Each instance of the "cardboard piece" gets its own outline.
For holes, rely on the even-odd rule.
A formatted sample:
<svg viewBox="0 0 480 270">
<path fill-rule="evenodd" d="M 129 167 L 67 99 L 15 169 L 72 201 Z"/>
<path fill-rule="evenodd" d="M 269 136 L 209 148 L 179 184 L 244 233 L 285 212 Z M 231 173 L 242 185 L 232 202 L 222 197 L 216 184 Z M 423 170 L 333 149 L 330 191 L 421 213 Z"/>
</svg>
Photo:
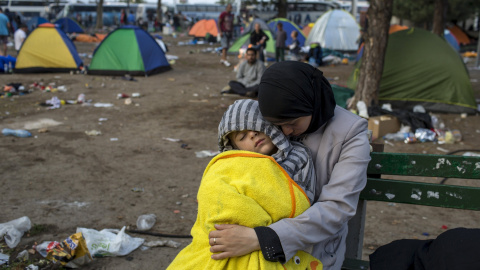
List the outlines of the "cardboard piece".
<svg viewBox="0 0 480 270">
<path fill-rule="evenodd" d="M 375 139 L 380 138 L 389 133 L 397 133 L 400 129 L 401 125 L 399 120 L 395 117 L 390 115 L 383 115 L 381 116 L 370 117 L 368 121 L 368 129 L 373 131 L 372 132 L 372 140 L 377 140 Z"/>
</svg>

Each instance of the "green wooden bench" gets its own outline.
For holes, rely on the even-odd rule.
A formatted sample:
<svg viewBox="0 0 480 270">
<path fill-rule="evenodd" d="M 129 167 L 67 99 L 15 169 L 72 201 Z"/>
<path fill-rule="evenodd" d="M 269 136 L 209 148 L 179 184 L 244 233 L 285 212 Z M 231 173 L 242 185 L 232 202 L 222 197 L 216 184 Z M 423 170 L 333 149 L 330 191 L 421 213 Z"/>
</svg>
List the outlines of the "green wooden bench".
<svg viewBox="0 0 480 270">
<path fill-rule="evenodd" d="M 367 185 L 361 193 L 356 215 L 349 222 L 349 233 L 346 239 L 347 243 L 346 258 L 342 268 L 347 270 L 354 269 L 369 269 L 369 261 L 361 261 L 362 253 L 364 229 L 367 201 L 379 201 L 430 206 L 448 208 L 453 208 L 480 211 L 480 187 L 474 187 L 442 184 L 438 183 L 430 183 L 411 181 L 385 179 L 389 176 L 394 175 L 421 177 L 430 177 L 472 179 L 480 179 L 480 157 L 474 157 L 447 155 L 388 153 L 382 153 L 383 145 L 379 152 L 372 152 L 367 172 Z"/>
</svg>

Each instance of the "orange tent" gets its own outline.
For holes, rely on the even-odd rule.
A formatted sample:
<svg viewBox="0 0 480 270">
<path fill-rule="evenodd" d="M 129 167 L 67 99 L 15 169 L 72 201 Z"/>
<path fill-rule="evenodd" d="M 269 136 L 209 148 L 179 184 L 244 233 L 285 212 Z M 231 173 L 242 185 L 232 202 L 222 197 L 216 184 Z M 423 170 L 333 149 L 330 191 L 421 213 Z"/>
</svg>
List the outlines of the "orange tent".
<svg viewBox="0 0 480 270">
<path fill-rule="evenodd" d="M 457 40 L 459 43 L 459 45 L 465 45 L 470 44 L 470 40 L 466 34 L 460 29 L 460 27 L 459 27 L 455 25 L 446 28 L 454 35 L 454 36 Z"/>
<path fill-rule="evenodd" d="M 188 34 L 195 37 L 204 38 L 208 32 L 210 35 L 215 37 L 218 36 L 218 29 L 216 21 L 213 19 L 202 19 L 193 25 Z"/>
<path fill-rule="evenodd" d="M 389 34 L 396 33 L 394 32 L 401 31 L 409 28 L 406 26 L 405 26 L 394 24 L 395 25 L 391 25 L 389 29 Z"/>
<path fill-rule="evenodd" d="M 83 42 L 94 42 L 98 43 L 102 41 L 105 38 L 106 34 L 95 34 L 94 36 L 86 34 L 78 34 L 77 36 L 76 34 L 74 41 Z"/>
<path fill-rule="evenodd" d="M 302 29 L 302 33 L 303 33 L 305 37 L 309 37 L 308 36 L 311 30 L 314 25 L 314 23 L 311 23 L 307 25 Z"/>
</svg>

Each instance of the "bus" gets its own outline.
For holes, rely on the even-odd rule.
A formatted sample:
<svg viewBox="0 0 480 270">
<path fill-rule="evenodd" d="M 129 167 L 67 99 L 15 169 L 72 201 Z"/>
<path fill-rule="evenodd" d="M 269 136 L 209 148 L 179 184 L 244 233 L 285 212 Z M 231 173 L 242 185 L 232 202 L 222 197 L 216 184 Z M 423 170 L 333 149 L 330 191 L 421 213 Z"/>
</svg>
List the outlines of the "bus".
<svg viewBox="0 0 480 270">
<path fill-rule="evenodd" d="M 0 5 L 4 10 L 4 12 L 7 8 L 10 12 L 18 14 L 26 19 L 29 19 L 38 16 L 44 17 L 46 14 L 46 7 L 50 4 L 54 3 L 54 0 L 0 0 Z M 61 0 L 57 2 L 63 3 L 67 2 L 66 0 Z"/>
<path fill-rule="evenodd" d="M 175 7 L 175 13 L 181 12 L 185 16 L 190 20 L 194 22 L 198 21 L 202 19 L 213 19 L 217 20 L 222 12 L 226 10 L 226 5 L 210 4 L 177 4 Z"/>
<path fill-rule="evenodd" d="M 79 19 L 83 22 L 83 26 L 89 27 L 96 24 L 97 11 L 96 13 L 97 5 L 95 4 L 78 4 L 74 3 L 72 4 L 66 4 L 62 10 L 57 14 L 57 19 L 65 17 L 78 21 Z M 105 3 L 103 6 L 103 26 L 112 26 L 120 24 L 120 15 L 122 8 L 127 12 L 127 8 L 135 14 L 137 9 L 137 4 L 130 4 L 129 6 L 125 3 L 114 2 L 116 3 Z"/>
<path fill-rule="evenodd" d="M 138 24 L 140 25 L 143 23 L 150 23 L 154 21 L 157 15 L 157 4 L 147 4 L 143 3 L 137 5 L 136 14 L 136 19 Z M 166 14 L 168 13 L 173 14 L 174 12 L 174 6 L 165 4 L 166 3 L 162 3 L 162 11 L 163 15 L 162 17 L 163 23 L 167 23 L 167 18 Z"/>
<path fill-rule="evenodd" d="M 336 8 L 335 4 L 331 2 L 323 2 L 319 1 L 315 2 L 296 2 L 289 1 L 287 4 L 287 19 L 302 27 L 310 23 L 314 23 L 321 15 L 328 11 Z M 258 5 L 249 11 L 255 16 L 265 21 L 267 21 L 277 17 L 278 13 L 277 6 L 274 4 L 263 5 L 265 6 Z"/>
</svg>

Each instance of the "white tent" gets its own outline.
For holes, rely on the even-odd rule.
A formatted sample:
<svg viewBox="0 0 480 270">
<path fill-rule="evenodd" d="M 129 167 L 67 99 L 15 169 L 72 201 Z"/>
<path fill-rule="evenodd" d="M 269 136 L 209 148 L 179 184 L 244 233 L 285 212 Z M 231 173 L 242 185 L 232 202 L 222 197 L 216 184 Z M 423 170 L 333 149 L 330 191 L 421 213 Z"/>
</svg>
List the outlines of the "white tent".
<svg viewBox="0 0 480 270">
<path fill-rule="evenodd" d="M 360 35 L 360 28 L 351 14 L 343 10 L 334 9 L 336 10 L 331 10 L 323 14 L 315 23 L 308 36 L 306 43 L 308 45 L 312 43 L 319 43 L 323 49 L 324 48 L 341 51 L 355 51 L 358 49 L 358 45 L 357 41 Z"/>
</svg>

